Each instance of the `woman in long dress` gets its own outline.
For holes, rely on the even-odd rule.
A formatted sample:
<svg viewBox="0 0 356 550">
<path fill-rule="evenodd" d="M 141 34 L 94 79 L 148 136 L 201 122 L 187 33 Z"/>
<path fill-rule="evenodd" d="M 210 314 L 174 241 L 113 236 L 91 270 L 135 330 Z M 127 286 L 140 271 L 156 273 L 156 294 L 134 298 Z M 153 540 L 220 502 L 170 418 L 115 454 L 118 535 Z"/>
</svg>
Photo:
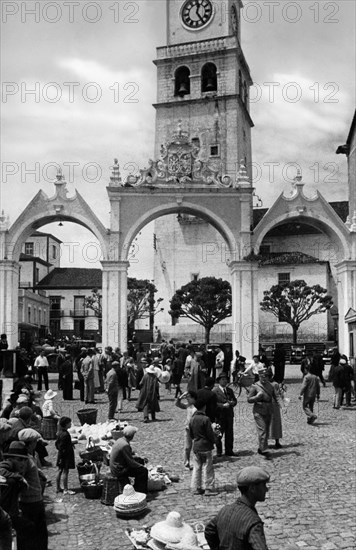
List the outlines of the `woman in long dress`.
<svg viewBox="0 0 356 550">
<path fill-rule="evenodd" d="M 283 438 L 282 425 L 281 409 L 283 405 L 283 401 L 284 395 L 283 385 L 274 380 L 272 371 L 270 370 L 268 373 L 269 380 L 274 389 L 276 397 L 272 399 L 272 413 L 268 439 L 275 439 L 275 448 L 278 449 L 282 447 L 279 440 Z"/>
</svg>

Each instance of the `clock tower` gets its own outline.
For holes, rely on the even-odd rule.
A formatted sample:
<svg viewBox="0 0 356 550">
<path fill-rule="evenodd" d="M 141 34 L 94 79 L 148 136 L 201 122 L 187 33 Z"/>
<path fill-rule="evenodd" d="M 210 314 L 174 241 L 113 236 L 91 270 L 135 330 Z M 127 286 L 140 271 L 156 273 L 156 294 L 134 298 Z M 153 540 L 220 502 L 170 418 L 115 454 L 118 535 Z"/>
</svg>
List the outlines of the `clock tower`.
<svg viewBox="0 0 356 550">
<path fill-rule="evenodd" d="M 240 0 L 226 0 L 222 2 L 214 2 L 210 0 L 167 0 L 167 45 L 157 48 L 157 102 L 154 106 L 156 110 L 155 156 L 158 158 L 161 144 L 169 141 L 180 119 L 182 126 L 199 149 L 199 157 L 224 173 L 234 177 L 242 158 L 249 173 L 251 168 L 251 128 L 253 124 L 249 112 L 249 88 L 252 83 L 250 72 L 241 47 L 240 13 L 243 5 Z"/>
</svg>

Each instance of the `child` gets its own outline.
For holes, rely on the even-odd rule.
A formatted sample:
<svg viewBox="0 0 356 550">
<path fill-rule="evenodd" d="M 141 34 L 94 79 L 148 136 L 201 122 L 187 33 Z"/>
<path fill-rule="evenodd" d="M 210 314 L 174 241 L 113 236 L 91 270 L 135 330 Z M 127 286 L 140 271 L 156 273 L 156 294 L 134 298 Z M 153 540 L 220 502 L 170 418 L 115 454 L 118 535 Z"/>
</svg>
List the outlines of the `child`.
<svg viewBox="0 0 356 550">
<path fill-rule="evenodd" d="M 193 469 L 191 483 L 191 489 L 194 495 L 201 495 L 205 493 L 206 496 L 212 496 L 218 494 L 214 489 L 215 476 L 214 478 L 213 451 L 215 440 L 215 436 L 210 419 L 205 414 L 205 402 L 197 399 L 195 404 L 196 410 L 191 419 L 189 425 L 190 436 L 193 442 Z"/>
<path fill-rule="evenodd" d="M 76 492 L 68 490 L 68 479 L 69 469 L 75 469 L 75 462 L 73 445 L 68 430 L 71 426 L 71 418 L 63 416 L 59 422 L 59 429 L 55 445 L 58 451 L 58 456 L 57 460 L 58 472 L 56 479 L 57 493 L 63 492 L 65 494 L 72 495 Z M 64 489 L 62 489 L 60 483 L 62 474 L 63 472 L 63 481 Z"/>
<path fill-rule="evenodd" d="M 176 400 L 175 405 L 180 408 L 187 411 L 187 414 L 185 426 L 185 456 L 184 465 L 186 469 L 191 469 L 190 462 L 190 457 L 192 446 L 192 440 L 190 436 L 189 428 L 189 424 L 193 414 L 196 412 L 195 403 L 197 398 L 197 394 L 192 389 L 192 391 L 184 393 L 177 397 Z M 182 403 L 181 400 L 186 397 L 187 403 Z"/>
<path fill-rule="evenodd" d="M 317 417 L 318 416 L 314 414 L 313 410 L 315 399 L 319 400 L 320 394 L 320 389 L 319 378 L 314 374 L 310 373 L 310 366 L 306 364 L 305 369 L 305 374 L 300 392 L 299 399 L 303 398 L 303 409 L 308 418 L 307 419 L 307 424 L 313 424 Z"/>
</svg>

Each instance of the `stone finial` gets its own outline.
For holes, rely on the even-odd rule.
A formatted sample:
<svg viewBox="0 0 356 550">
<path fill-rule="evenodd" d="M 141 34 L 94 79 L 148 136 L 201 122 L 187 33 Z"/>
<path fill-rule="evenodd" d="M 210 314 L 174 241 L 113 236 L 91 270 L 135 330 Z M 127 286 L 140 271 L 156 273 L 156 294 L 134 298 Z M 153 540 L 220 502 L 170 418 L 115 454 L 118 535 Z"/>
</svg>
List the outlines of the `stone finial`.
<svg viewBox="0 0 356 550">
<path fill-rule="evenodd" d="M 301 182 L 302 180 L 302 174 L 300 169 L 297 169 L 297 174 L 295 178 L 294 177 L 295 184 L 297 184 Z"/>
<path fill-rule="evenodd" d="M 298 194 L 302 189 L 304 185 L 304 183 L 302 183 L 302 174 L 300 169 L 298 167 L 297 171 L 297 175 L 294 178 L 292 183 L 291 184 L 292 187 L 291 192 L 290 194 L 293 195 L 296 193 Z"/>
<path fill-rule="evenodd" d="M 8 230 L 10 224 L 9 215 L 5 215 L 4 210 L 3 209 L 0 216 L 0 229 L 1 231 L 5 231 Z"/>
<path fill-rule="evenodd" d="M 59 197 L 66 198 L 67 194 L 67 191 L 66 187 L 67 183 L 60 167 L 58 167 L 56 178 L 54 182 L 54 184 L 56 188 L 56 196 Z"/>
<path fill-rule="evenodd" d="M 350 216 L 347 216 L 347 218 L 345 222 L 345 226 L 346 226 L 348 230 L 349 228 L 350 230 L 351 226 Z"/>
<path fill-rule="evenodd" d="M 115 186 L 122 186 L 122 181 L 120 171 L 120 167 L 118 163 L 118 159 L 114 157 L 114 165 L 110 167 L 112 170 L 112 174 L 110 178 L 110 185 Z"/>
<path fill-rule="evenodd" d="M 172 140 L 171 143 L 178 143 L 176 144 L 184 143 L 188 143 L 189 141 L 189 133 L 185 131 L 182 130 L 182 120 L 179 119 L 177 124 L 177 128 L 175 132 L 173 132 Z"/>
<path fill-rule="evenodd" d="M 242 159 L 241 158 L 239 169 L 237 176 L 237 183 L 239 186 L 244 185 L 250 185 L 250 181 L 247 172 L 244 160 Z"/>
</svg>

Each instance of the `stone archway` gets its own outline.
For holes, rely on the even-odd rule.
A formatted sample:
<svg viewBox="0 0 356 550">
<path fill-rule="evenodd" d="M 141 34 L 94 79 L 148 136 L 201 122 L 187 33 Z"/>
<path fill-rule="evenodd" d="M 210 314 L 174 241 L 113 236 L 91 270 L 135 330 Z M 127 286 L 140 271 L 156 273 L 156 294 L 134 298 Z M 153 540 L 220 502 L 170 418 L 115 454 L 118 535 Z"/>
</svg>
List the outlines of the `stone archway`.
<svg viewBox="0 0 356 550">
<path fill-rule="evenodd" d="M 162 147 L 161 160 L 149 162 L 149 168 L 141 170 L 137 176 L 129 176 L 126 182 L 122 183 L 118 163 L 116 159 L 107 190 L 111 206 L 110 229 L 106 230 L 85 201 L 77 191 L 73 197 L 67 197 L 66 183 L 61 173 L 57 176 L 55 196 L 48 198 L 41 190 L 9 229 L 4 219 L 0 220 L 0 245 L 1 249 L 0 266 L 0 290 L 2 321 L 2 330 L 9 335 L 10 346 L 15 346 L 17 342 L 18 309 L 17 298 L 19 259 L 22 243 L 32 231 L 52 221 L 68 220 L 85 226 L 97 237 L 102 248 L 102 321 L 103 345 L 120 346 L 122 350 L 127 348 L 127 288 L 128 252 L 135 234 L 150 221 L 167 213 L 190 213 L 206 219 L 219 231 L 229 245 L 232 292 L 232 345 L 246 356 L 252 356 L 258 340 L 257 270 L 254 264 L 243 259 L 251 253 L 252 196 L 253 190 L 242 162 L 235 181 L 229 176 L 220 173 L 219 167 L 209 161 L 198 160 L 198 151 L 190 141 L 188 135 L 179 127 L 171 142 Z"/>
<path fill-rule="evenodd" d="M 90 230 L 96 237 L 100 244 L 104 260 L 109 260 L 109 255 L 107 231 L 86 202 L 77 191 L 71 198 L 67 196 L 66 183 L 60 171 L 54 183 L 56 188 L 54 196 L 49 198 L 43 191 L 39 191 L 10 228 L 4 217 L 0 222 L 0 288 L 1 332 L 7 333 L 10 348 L 15 348 L 18 340 L 18 295 L 19 273 L 19 259 L 23 243 L 33 231 L 51 222 L 60 220 L 69 221 L 83 226 Z"/>
<path fill-rule="evenodd" d="M 106 312 L 103 318 L 103 332 L 110 334 L 118 340 L 122 348 L 126 348 L 127 321 L 126 304 L 127 272 L 130 246 L 138 231 L 151 221 L 166 214 L 175 213 L 188 213 L 203 218 L 214 226 L 227 242 L 230 253 L 230 264 L 232 288 L 232 342 L 234 349 L 239 349 L 246 356 L 252 356 L 258 339 L 257 270 L 253 263 L 242 260 L 251 253 L 252 195 L 254 190 L 248 179 L 245 167 L 241 164 L 236 180 L 220 173 L 218 168 L 210 163 L 198 159 L 198 151 L 189 140 L 189 136 L 179 126 L 171 142 L 162 147 L 161 158 L 157 161 L 150 160 L 148 168 L 141 170 L 139 174 L 129 176 L 126 182 L 122 182 L 118 163 L 116 159 L 110 183 L 107 189 L 111 207 L 111 228 L 109 237 L 111 256 L 111 260 L 103 263 L 103 308 Z M 119 297 L 119 305 L 111 299 L 114 295 Z"/>
</svg>

